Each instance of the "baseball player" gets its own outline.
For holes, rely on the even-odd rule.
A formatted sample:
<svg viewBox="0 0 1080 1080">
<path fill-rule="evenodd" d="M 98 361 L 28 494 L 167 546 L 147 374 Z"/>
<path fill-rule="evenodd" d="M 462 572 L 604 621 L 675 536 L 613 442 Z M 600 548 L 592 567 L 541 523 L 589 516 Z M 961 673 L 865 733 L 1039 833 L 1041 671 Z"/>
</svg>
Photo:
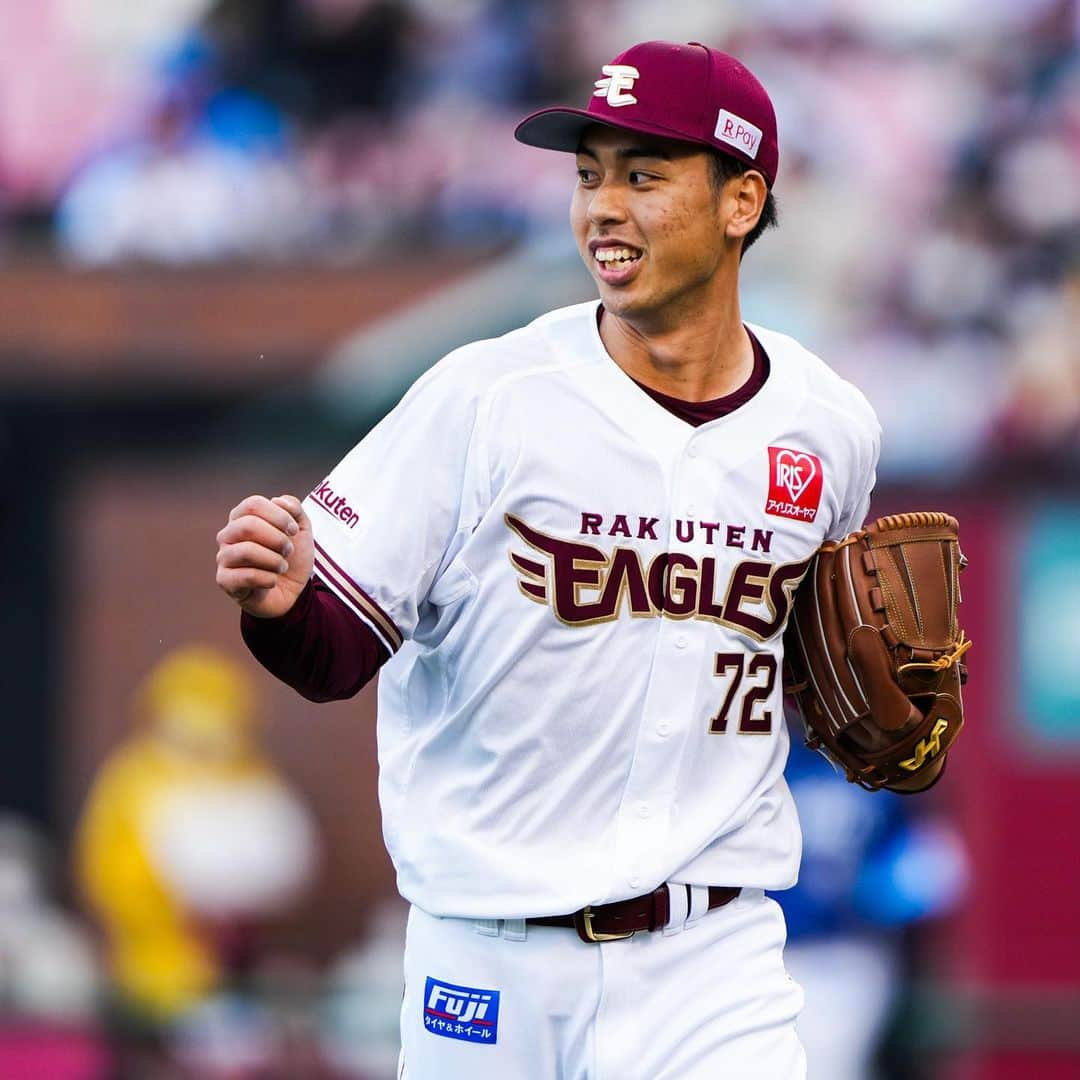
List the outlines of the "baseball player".
<svg viewBox="0 0 1080 1080">
<path fill-rule="evenodd" d="M 545 108 L 518 125 L 518 140 L 576 156 L 570 223 L 600 299 L 550 313 L 510 335 L 461 347 L 438 363 L 307 497 L 244 498 L 219 534 L 218 583 L 241 606 L 244 640 L 263 664 L 313 701 L 349 697 L 380 670 L 378 732 L 383 829 L 402 893 L 412 904 L 405 955 L 401 1074 L 410 1078 L 646 1080 L 729 1077 L 793 1080 L 806 1068 L 794 1025 L 803 994 L 783 970 L 784 918 L 764 891 L 792 886 L 801 854 L 798 817 L 782 775 L 788 746 L 781 702 L 782 633 L 794 591 L 821 542 L 860 525 L 869 506 L 880 428 L 864 397 L 788 336 L 741 321 L 738 291 L 740 256 L 776 215 L 771 192 L 779 164 L 775 115 L 765 89 L 738 60 L 700 44 L 637 44 L 603 67 L 587 109 Z"/>
</svg>

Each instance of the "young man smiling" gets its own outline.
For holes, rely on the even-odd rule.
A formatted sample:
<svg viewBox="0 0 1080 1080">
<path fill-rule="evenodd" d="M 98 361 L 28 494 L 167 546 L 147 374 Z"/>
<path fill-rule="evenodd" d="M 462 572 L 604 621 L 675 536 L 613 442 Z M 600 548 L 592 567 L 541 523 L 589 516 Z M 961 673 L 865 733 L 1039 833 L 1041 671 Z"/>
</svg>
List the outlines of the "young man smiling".
<svg viewBox="0 0 1080 1080">
<path fill-rule="evenodd" d="M 243 609 L 243 636 L 261 663 L 314 701 L 350 696 L 380 669 L 378 730 L 384 831 L 403 895 L 411 902 L 402 1011 L 403 1074 L 413 1079 L 646 1080 L 729 1077 L 794 1080 L 806 1070 L 794 1026 L 802 993 L 783 971 L 784 920 L 764 891 L 793 885 L 800 855 L 799 823 L 782 775 L 788 747 L 781 692 L 782 631 L 793 592 L 820 544 L 862 524 L 873 483 L 880 431 L 865 399 L 790 337 L 742 322 L 738 294 L 740 257 L 776 214 L 771 195 L 778 163 L 775 117 L 765 89 L 738 60 L 703 45 L 644 42 L 604 66 L 588 109 L 543 109 L 517 127 L 521 141 L 578 155 L 571 224 L 600 300 L 550 313 L 510 335 L 460 348 L 435 366 L 307 499 L 246 497 L 219 534 L 218 583 Z M 317 496 L 329 489 L 353 511 L 345 518 Z"/>
<path fill-rule="evenodd" d="M 715 153 L 683 142 L 590 123 L 583 131 L 577 149 L 578 182 L 571 205 L 571 221 L 578 247 L 599 288 L 602 304 L 600 333 L 606 349 L 623 370 L 644 384 L 690 402 L 718 398 L 745 383 L 753 371 L 753 347 L 741 320 L 736 278 L 744 242 L 758 223 L 771 196 L 762 174 L 755 169 L 719 179 Z"/>
</svg>

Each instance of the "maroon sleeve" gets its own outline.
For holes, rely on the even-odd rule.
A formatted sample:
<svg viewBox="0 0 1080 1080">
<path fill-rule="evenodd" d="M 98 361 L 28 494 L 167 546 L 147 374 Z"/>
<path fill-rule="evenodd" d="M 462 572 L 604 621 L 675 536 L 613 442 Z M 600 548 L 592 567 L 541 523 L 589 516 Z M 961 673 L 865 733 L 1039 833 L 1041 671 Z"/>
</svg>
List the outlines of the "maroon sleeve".
<svg viewBox="0 0 1080 1080">
<path fill-rule="evenodd" d="M 257 618 L 243 612 L 241 619 L 241 632 L 248 649 L 266 669 L 309 700 L 320 702 L 349 698 L 359 691 L 389 658 L 390 652 L 373 631 L 318 579 L 313 576 L 290 611 L 276 619 Z"/>
</svg>

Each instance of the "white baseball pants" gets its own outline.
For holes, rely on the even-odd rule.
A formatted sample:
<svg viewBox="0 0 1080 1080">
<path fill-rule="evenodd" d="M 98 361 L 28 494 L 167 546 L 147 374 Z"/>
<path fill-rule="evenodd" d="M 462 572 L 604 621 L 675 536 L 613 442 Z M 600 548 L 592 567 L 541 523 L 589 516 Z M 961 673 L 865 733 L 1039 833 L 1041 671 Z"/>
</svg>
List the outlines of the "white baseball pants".
<svg viewBox="0 0 1080 1080">
<path fill-rule="evenodd" d="M 587 945 L 569 928 L 526 926 L 521 921 L 445 919 L 411 908 L 406 937 L 400 1080 L 805 1080 L 805 1057 L 794 1027 L 804 994 L 783 968 L 785 925 L 779 906 L 759 890 L 746 890 L 728 905 L 662 931 L 640 932 L 630 939 Z"/>
</svg>

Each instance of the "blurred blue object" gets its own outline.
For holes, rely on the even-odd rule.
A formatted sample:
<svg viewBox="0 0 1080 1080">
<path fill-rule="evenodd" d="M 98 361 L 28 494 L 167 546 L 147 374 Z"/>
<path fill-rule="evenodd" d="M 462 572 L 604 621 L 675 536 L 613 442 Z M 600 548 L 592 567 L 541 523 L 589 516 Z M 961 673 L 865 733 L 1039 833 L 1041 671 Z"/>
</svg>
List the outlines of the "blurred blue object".
<svg viewBox="0 0 1080 1080">
<path fill-rule="evenodd" d="M 787 918 L 789 940 L 885 931 L 946 911 L 958 900 L 964 884 L 964 858 L 957 842 L 945 824 L 920 818 L 919 801 L 884 791 L 869 793 L 848 782 L 822 756 L 807 749 L 794 729 L 786 777 L 798 808 L 804 840 L 800 880 L 794 889 L 774 894 Z"/>
<path fill-rule="evenodd" d="M 266 99 L 246 90 L 219 90 L 208 101 L 198 126 L 198 133 L 222 146 L 244 153 L 265 154 L 282 153 L 287 147 L 287 127 L 282 112 Z"/>
<path fill-rule="evenodd" d="M 208 36 L 197 27 L 186 33 L 165 53 L 158 66 L 161 80 L 166 88 L 180 84 L 207 79 L 216 72 L 218 63 L 218 51 Z"/>
</svg>

